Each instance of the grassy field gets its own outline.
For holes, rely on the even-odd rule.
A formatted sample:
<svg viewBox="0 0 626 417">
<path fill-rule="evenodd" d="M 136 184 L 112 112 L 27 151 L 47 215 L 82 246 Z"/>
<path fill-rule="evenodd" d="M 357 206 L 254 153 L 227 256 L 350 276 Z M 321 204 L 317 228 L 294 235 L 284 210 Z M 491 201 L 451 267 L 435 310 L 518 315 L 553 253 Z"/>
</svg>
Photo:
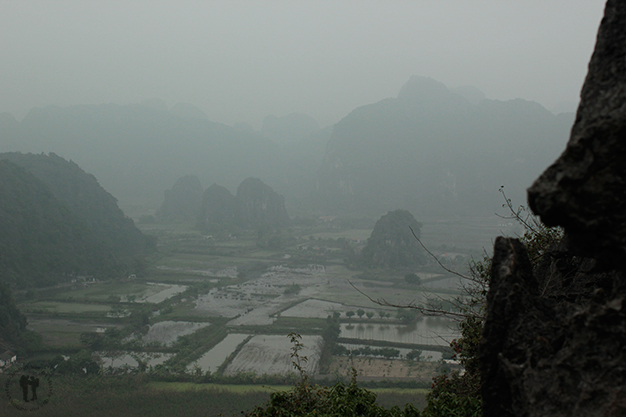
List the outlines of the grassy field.
<svg viewBox="0 0 626 417">
<path fill-rule="evenodd" d="M 86 287 L 81 287 L 74 289 L 70 289 L 55 293 L 54 298 L 61 300 L 89 301 L 102 302 L 107 302 L 113 297 L 124 297 L 128 295 L 142 296 L 149 296 L 158 293 L 164 289 L 160 287 L 139 282 L 108 282 L 106 283 L 99 283 Z"/>
<path fill-rule="evenodd" d="M 365 240 L 371 236 L 372 229 L 351 229 L 349 230 L 333 232 L 322 232 L 316 233 L 309 235 L 317 239 L 319 238 L 324 239 L 336 239 L 340 238 L 351 239 L 356 239 Z"/>
<path fill-rule="evenodd" d="M 66 302 L 44 301 L 39 302 L 24 303 L 19 306 L 21 310 L 26 313 L 31 312 L 40 311 L 44 313 L 72 313 L 79 314 L 89 312 L 107 312 L 111 310 L 110 306 L 106 305 L 98 304 L 70 303 Z"/>
<path fill-rule="evenodd" d="M 147 388 L 179 391 L 196 390 L 219 390 L 232 393 L 241 394 L 253 393 L 254 392 L 270 393 L 278 391 L 286 391 L 292 388 L 291 386 L 281 385 L 231 385 L 207 383 L 200 383 L 202 384 L 183 382 L 166 382 L 154 381 L 147 384 Z"/>
<path fill-rule="evenodd" d="M 254 406 L 264 404 L 272 392 L 288 390 L 292 386 L 267 386 L 233 385 L 151 382 L 145 378 L 129 376 L 119 377 L 84 377 L 52 376 L 52 391 L 39 392 L 41 402 L 25 404 L 31 408 L 42 407 L 26 414 L 36 416 L 63 417 L 87 416 L 102 417 L 126 417 L 142 415 L 154 417 L 178 416 L 193 417 L 207 416 L 212 417 L 241 415 L 241 411 L 250 411 Z M 424 390 L 388 389 L 377 389 L 378 403 L 386 407 L 397 405 L 402 407 L 408 402 L 423 408 L 425 394 Z M 5 374 L 0 376 L 0 383 L 4 388 L 8 382 L 11 396 L 18 406 L 26 406 L 20 402 L 18 382 Z M 25 415 L 25 411 L 16 409 L 8 400 L 0 401 L 0 415 L 4 417 L 16 417 Z M 42 404 L 44 399 L 48 399 L 48 404 Z"/>
</svg>

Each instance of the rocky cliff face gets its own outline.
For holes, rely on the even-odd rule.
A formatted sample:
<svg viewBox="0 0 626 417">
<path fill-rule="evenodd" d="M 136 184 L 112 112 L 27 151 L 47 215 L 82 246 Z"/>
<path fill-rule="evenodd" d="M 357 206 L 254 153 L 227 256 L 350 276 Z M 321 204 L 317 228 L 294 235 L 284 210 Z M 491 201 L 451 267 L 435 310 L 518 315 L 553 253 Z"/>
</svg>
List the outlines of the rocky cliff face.
<svg viewBox="0 0 626 417">
<path fill-rule="evenodd" d="M 198 220 L 197 227 L 201 230 L 212 232 L 231 229 L 235 227 L 245 229 L 254 229 L 263 226 L 278 228 L 287 226 L 290 220 L 285 206 L 284 197 L 278 194 L 270 187 L 257 178 L 248 178 L 239 185 L 236 196 L 232 195 L 229 190 L 216 184 L 214 184 L 206 190 L 203 196 L 202 206 Z"/>
<path fill-rule="evenodd" d="M 362 250 L 360 258 L 362 265 L 371 268 L 381 268 L 402 269 L 414 267 L 425 262 L 424 251 L 413 235 L 420 236 L 422 224 L 416 221 L 412 214 L 405 210 L 395 210 L 383 215 L 376 223 L 366 245 Z"/>
<path fill-rule="evenodd" d="M 202 199 L 202 203 L 198 219 L 197 228 L 207 232 L 214 232 L 222 230 L 227 230 L 233 226 L 237 220 L 239 211 L 239 207 L 235 198 L 227 188 L 214 184 L 204 192 Z"/>
<path fill-rule="evenodd" d="M 567 148 L 558 160 L 544 172 L 528 191 L 529 204 L 547 225 L 561 225 L 565 231 L 565 237 L 559 246 L 553 248 L 533 267 L 522 244 L 514 239 L 498 238 L 495 245 L 486 321 L 480 357 L 481 361 L 483 406 L 484 416 L 626 416 L 626 280 L 624 276 L 626 248 L 626 61 L 626 2 L 608 0 L 581 97 L 581 102 Z"/>
<path fill-rule="evenodd" d="M 199 179 L 195 176 L 188 175 L 178 179 L 172 189 L 164 191 L 164 200 L 156 214 L 158 218 L 170 221 L 185 221 L 196 220 L 200 212 L 199 210 L 202 202 L 203 189 Z"/>
<path fill-rule="evenodd" d="M 264 225 L 268 225 L 274 227 L 283 227 L 289 225 L 289 218 L 285 205 L 284 197 L 275 192 L 272 188 L 265 184 L 260 179 L 254 178 L 248 178 L 241 183 L 237 190 L 236 198 L 240 207 L 240 214 L 239 223 L 244 227 L 252 228 Z"/>
</svg>

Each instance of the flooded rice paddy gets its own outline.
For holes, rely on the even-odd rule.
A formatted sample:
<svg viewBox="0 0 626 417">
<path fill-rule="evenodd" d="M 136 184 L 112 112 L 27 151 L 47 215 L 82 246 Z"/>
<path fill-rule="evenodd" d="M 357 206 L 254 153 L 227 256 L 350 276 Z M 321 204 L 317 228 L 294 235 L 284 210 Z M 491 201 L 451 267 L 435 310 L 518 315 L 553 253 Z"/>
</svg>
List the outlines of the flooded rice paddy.
<svg viewBox="0 0 626 417">
<path fill-rule="evenodd" d="M 139 360 L 147 364 L 148 367 L 162 364 L 173 356 L 173 354 L 165 353 L 158 353 L 136 352 L 131 353 L 127 352 L 96 352 L 101 359 L 103 368 L 107 368 L 111 367 L 115 369 L 126 366 L 134 368 L 139 366 Z"/>
<path fill-rule="evenodd" d="M 240 372 L 255 372 L 258 374 L 273 374 L 284 375 L 295 371 L 292 362 L 292 345 L 286 336 L 270 335 L 259 335 L 254 337 L 244 345 L 242 349 L 230 364 L 226 368 L 225 374 L 230 375 L 234 375 Z M 322 336 L 302 336 L 301 343 L 305 346 L 299 353 L 300 356 L 306 356 L 308 361 L 302 364 L 304 368 L 309 374 L 313 374 L 317 372 L 321 350 Z"/>
<path fill-rule="evenodd" d="M 175 321 L 162 321 L 154 324 L 150 326 L 147 334 L 138 337 L 144 344 L 148 344 L 156 342 L 165 346 L 171 346 L 177 341 L 178 337 L 188 335 L 202 328 L 209 326 L 211 323 Z"/>
<path fill-rule="evenodd" d="M 148 285 L 156 287 L 157 292 L 151 295 L 146 296 L 136 301 L 140 302 L 151 303 L 158 303 L 162 302 L 171 297 L 177 294 L 184 292 L 187 288 L 187 286 L 181 285 L 164 284 L 156 283 L 150 283 L 149 281 Z"/>
<path fill-rule="evenodd" d="M 343 323 L 340 325 L 341 331 L 340 337 L 354 339 L 385 341 L 392 341 L 400 343 L 443 346 L 448 346 L 451 340 L 459 336 L 453 322 L 449 320 L 425 318 L 418 322 L 405 325 L 391 324 L 363 324 Z"/>
<path fill-rule="evenodd" d="M 441 360 L 443 356 L 441 352 L 435 351 L 422 350 L 419 361 L 425 361 L 429 362 Z M 351 344 L 342 343 L 338 344 L 349 350 L 354 350 L 368 347 L 372 349 L 380 349 L 380 347 L 366 345 L 356 344 Z M 412 351 L 412 349 L 402 348 L 394 348 L 400 352 L 400 359 L 406 358 L 407 354 Z"/>
<path fill-rule="evenodd" d="M 216 372 L 228 357 L 236 348 L 241 343 L 250 335 L 244 334 L 229 334 L 227 337 L 206 353 L 199 359 L 188 366 L 189 371 L 195 368 L 198 367 L 204 372 Z"/>
<path fill-rule="evenodd" d="M 309 299 L 299 304 L 282 312 L 280 316 L 291 317 L 314 318 L 325 318 L 329 315 L 331 315 L 335 312 L 343 312 L 346 308 L 341 304 L 333 302 L 315 299 Z"/>
<path fill-rule="evenodd" d="M 325 269 L 317 265 L 312 265 L 307 268 L 288 268 L 281 266 L 273 267 L 257 279 L 241 284 L 212 289 L 209 293 L 201 296 L 196 301 L 195 312 L 199 314 L 232 318 L 239 317 L 229 324 L 234 325 L 258 325 L 271 324 L 273 320 L 272 316 L 295 300 L 308 298 L 312 295 L 317 294 L 327 283 L 328 279 L 323 275 Z M 285 288 L 297 283 L 303 289 L 297 294 L 285 294 Z"/>
</svg>

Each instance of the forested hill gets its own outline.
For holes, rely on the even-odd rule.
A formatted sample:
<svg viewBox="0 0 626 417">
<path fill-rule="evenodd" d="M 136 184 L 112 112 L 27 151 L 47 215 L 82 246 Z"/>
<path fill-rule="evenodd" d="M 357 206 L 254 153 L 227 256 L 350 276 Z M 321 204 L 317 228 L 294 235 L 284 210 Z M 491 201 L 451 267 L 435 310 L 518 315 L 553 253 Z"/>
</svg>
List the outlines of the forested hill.
<svg viewBox="0 0 626 417">
<path fill-rule="evenodd" d="M 525 187 L 556 157 L 567 140 L 573 120 L 573 114 L 555 115 L 536 103 L 519 99 L 508 101 L 487 100 L 455 93 L 442 84 L 430 78 L 413 76 L 401 89 L 398 96 L 356 109 L 335 125 L 318 178 L 319 200 L 336 209 L 356 210 L 369 206 L 370 210 L 386 211 L 400 207 L 408 209 L 419 216 L 432 215 L 437 216 L 491 214 L 503 204 L 497 189 L 504 184 L 510 195 L 522 204 L 525 199 Z"/>
<path fill-rule="evenodd" d="M 104 278 L 137 271 L 144 255 L 154 244 L 141 233 L 117 206 L 115 199 L 100 186 L 94 177 L 86 173 L 75 164 L 55 155 L 12 154 L 0 154 L 0 228 L 3 232 L 0 236 L 0 280 L 17 287 L 50 284 L 69 279 L 76 275 L 91 275 Z"/>
</svg>

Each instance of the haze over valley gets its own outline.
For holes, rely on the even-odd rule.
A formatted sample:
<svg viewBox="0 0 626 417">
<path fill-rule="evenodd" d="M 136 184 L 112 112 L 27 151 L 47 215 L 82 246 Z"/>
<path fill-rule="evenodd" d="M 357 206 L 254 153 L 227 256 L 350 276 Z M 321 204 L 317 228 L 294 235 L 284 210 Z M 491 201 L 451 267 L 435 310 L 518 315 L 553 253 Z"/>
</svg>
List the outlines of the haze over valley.
<svg viewBox="0 0 626 417">
<path fill-rule="evenodd" d="M 150 415 L 169 415 L 167 396 L 189 395 L 187 415 L 206 415 L 206 398 L 212 398 L 211 415 L 248 410 L 268 399 L 267 388 L 243 401 L 238 387 L 293 384 L 301 371 L 322 384 L 348 380 L 353 367 L 361 383 L 411 391 L 380 394 L 385 405 L 422 404 L 434 376 L 462 368 L 449 344 L 461 334 L 458 324 L 477 289 L 463 277 L 477 272 L 497 235 L 517 236 L 526 229 L 510 215 L 526 204 L 526 188 L 560 155 L 569 137 L 588 58 L 602 10 L 599 1 L 564 6 L 557 1 L 505 5 L 491 1 L 431 3 L 421 2 L 182 2 L 83 3 L 74 1 L 21 3 L 0 1 L 0 47 L 4 55 L 0 94 L 0 378 L 11 379 L 11 365 L 34 375 L 45 370 L 60 388 L 46 402 L 52 415 L 84 415 L 98 409 L 119 416 L 148 403 L 135 404 L 123 385 L 129 375 L 140 398 L 151 398 Z M 301 335 L 306 365 L 294 368 L 292 332 Z M 83 377 L 112 398 L 83 398 Z M 18 415 L 9 401 L 0 405 L 0 415 Z M 212 383 L 227 390 L 200 395 L 195 388 L 213 389 Z M 226 391 L 239 399 L 217 401 Z M 22 399 L 18 384 L 8 395 Z"/>
</svg>

